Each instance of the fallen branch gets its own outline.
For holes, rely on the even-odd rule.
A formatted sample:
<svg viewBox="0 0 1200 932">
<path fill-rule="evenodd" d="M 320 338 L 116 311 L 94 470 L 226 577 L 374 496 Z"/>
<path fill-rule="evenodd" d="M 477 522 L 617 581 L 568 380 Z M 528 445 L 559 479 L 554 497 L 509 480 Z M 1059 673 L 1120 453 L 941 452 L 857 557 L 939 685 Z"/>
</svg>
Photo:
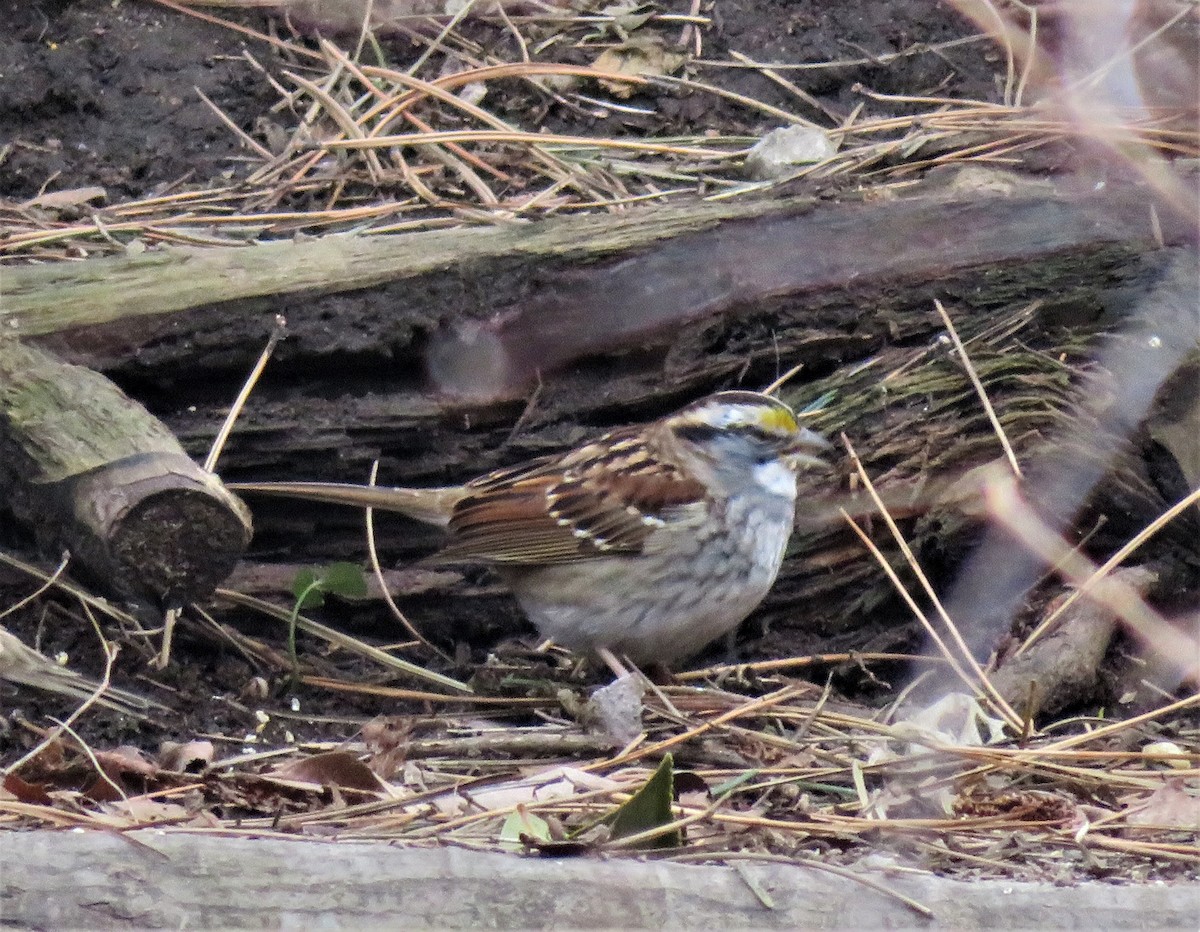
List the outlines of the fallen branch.
<svg viewBox="0 0 1200 932">
<path fill-rule="evenodd" d="M 75 564 L 100 582 L 108 593 L 170 606 L 206 596 L 227 575 L 250 541 L 250 513 L 215 477 L 194 464 L 168 429 L 103 376 L 82 367 L 64 364 L 45 351 L 8 338 L 0 340 L 0 498 L 55 551 L 69 550 Z"/>
</svg>

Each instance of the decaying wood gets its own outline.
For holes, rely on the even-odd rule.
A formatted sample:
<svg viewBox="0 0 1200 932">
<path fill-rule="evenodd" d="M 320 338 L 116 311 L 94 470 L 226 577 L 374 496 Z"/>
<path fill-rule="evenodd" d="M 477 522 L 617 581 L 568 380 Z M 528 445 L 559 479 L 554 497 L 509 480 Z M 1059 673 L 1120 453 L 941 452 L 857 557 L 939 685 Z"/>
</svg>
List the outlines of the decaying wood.
<svg viewBox="0 0 1200 932">
<path fill-rule="evenodd" d="M 991 675 L 991 681 L 999 693 L 1015 708 L 1030 719 L 1056 714 L 1094 699 L 1098 693 L 1101 664 L 1118 626 L 1116 614 L 1106 601 L 1102 584 L 1091 597 L 1075 604 L 1065 613 L 1051 633 L 1033 645 L 1028 652 L 1004 661 Z M 1154 573 L 1140 566 L 1116 571 L 1114 577 L 1146 597 L 1156 580 Z"/>
<path fill-rule="evenodd" d="M 932 294 L 959 297 L 970 307 L 994 307 L 1081 286 L 1106 292 L 1118 283 L 1098 275 L 1129 276 L 1129 266 L 1163 240 L 1177 243 L 1190 233 L 1170 212 L 1154 223 L 1147 191 L 1128 184 L 1095 190 L 1090 180 L 1067 180 L 1055 185 L 1009 179 L 1004 186 L 942 181 L 905 190 L 904 196 L 824 202 L 803 198 L 655 207 L 620 214 L 565 217 L 532 224 L 371 237 L 333 236 L 244 247 L 173 249 L 138 256 L 8 269 L 0 319 L 17 336 L 75 332 L 74 349 L 90 361 L 118 365 L 127 347 L 140 348 L 136 369 L 145 375 L 161 366 L 223 364 L 209 355 L 250 354 L 236 339 L 271 328 L 269 315 L 246 326 L 247 312 L 283 313 L 293 323 L 289 355 L 338 364 L 348 354 L 397 363 L 394 379 L 420 384 L 429 372 L 446 390 L 468 390 L 502 360 L 510 369 L 491 388 L 494 394 L 524 395 L 536 377 L 583 356 L 638 346 L 672 347 L 683 324 L 761 317 L 802 330 L 803 342 L 790 348 L 814 359 L 820 353 L 863 351 L 883 334 L 895 338 L 929 330 L 928 320 L 906 320 L 914 299 L 923 306 Z M 666 357 L 668 375 L 690 375 L 686 342 Z M 728 362 L 698 375 L 713 378 L 730 371 Z M 762 356 L 761 336 L 740 347 Z M 356 300 L 318 298 L 364 290 Z M 129 319 L 148 315 L 159 317 L 156 327 Z M 1080 304 L 1056 299 L 1059 314 Z"/>
<path fill-rule="evenodd" d="M 584 262 L 641 250 L 663 240 L 713 228 L 723 221 L 795 213 L 810 208 L 811 198 L 765 203 L 696 204 L 615 215 L 585 215 L 536 223 L 373 236 L 333 235 L 295 241 L 284 240 L 243 247 L 178 248 L 131 256 L 6 269 L 0 318 L 15 335 L 33 336 L 259 297 L 285 301 L 294 294 L 308 297 L 373 287 L 392 282 L 444 275 L 448 269 L 484 281 L 491 272 L 530 262 Z"/>
<path fill-rule="evenodd" d="M 70 552 L 74 564 L 99 581 L 105 593 L 170 605 L 205 596 L 225 577 L 249 542 L 251 525 L 247 508 L 225 489 L 218 478 L 195 465 L 166 427 L 99 373 L 63 363 L 44 351 L 7 338 L 0 340 L 0 496 L 18 517 L 33 526 L 46 547 Z"/>
<path fill-rule="evenodd" d="M 1176 245 L 1193 234 L 1168 210 L 1152 216 L 1150 193 L 1128 182 L 1097 187 L 1091 179 L 973 181 L 964 174 L 863 197 L 702 204 L 557 219 L 543 223 L 381 237 L 340 237 L 12 270 L 2 311 L 17 330 L 110 373 L 156 407 L 190 452 L 201 452 L 279 313 L 290 329 L 225 451 L 229 478 L 364 481 L 375 458 L 386 485 L 441 484 L 576 443 L 610 426 L 645 420 L 715 387 L 763 385 L 791 364 L 805 367 L 783 395 L 800 406 L 822 399 L 812 424 L 834 435 L 845 431 L 932 565 L 958 562 L 981 525 L 968 487 L 971 471 L 1000 456 L 999 445 L 959 362 L 943 344 L 933 298 L 945 302 L 1020 453 L 1049 442 L 1071 416 L 1074 382 L 1093 354 L 1096 335 L 1134 314 Z M 848 462 L 842 461 L 804 494 L 808 522 L 761 619 L 810 635 L 819 652 L 864 646 L 871 633 L 863 623 L 892 596 L 889 584 L 840 527 L 835 505 L 846 502 Z M 362 517 L 348 509 L 256 502 L 260 554 L 313 563 L 362 553 Z M 469 578 L 412 596 L 418 624 L 456 635 L 515 615 L 510 605 Z M 1095 505 L 1109 532 L 1121 534 L 1161 507 L 1161 493 L 1135 449 L 1121 448 L 1117 494 Z M 430 531 L 381 515 L 378 535 L 385 561 L 417 558 L 437 543 Z M 912 637 L 885 623 L 872 646 L 882 650 Z M 68 307 L 89 309 L 86 317 L 60 315 Z"/>
</svg>

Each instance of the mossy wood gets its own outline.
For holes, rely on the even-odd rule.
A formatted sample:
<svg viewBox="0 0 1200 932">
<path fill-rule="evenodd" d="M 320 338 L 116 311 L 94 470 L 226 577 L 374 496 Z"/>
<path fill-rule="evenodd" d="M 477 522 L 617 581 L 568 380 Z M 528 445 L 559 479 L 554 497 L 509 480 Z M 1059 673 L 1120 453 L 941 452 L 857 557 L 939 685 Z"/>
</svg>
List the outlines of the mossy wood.
<svg viewBox="0 0 1200 932">
<path fill-rule="evenodd" d="M 250 540 L 250 513 L 217 479 L 197 466 L 167 428 L 102 375 L 80 366 L 65 364 L 46 351 L 6 337 L 0 340 L 0 497 L 18 517 L 33 526 L 46 549 L 70 552 L 75 565 L 95 579 L 104 593 L 169 605 L 207 595 L 228 574 Z"/>
<path fill-rule="evenodd" d="M 552 261 L 562 258 L 578 261 L 620 254 L 735 219 L 803 211 L 813 203 L 809 198 L 791 198 L 767 204 L 742 202 L 663 207 L 654 211 L 612 215 L 587 215 L 543 222 L 377 236 L 335 235 L 234 247 L 173 249 L 124 257 L 6 269 L 0 300 L 0 319 L 18 334 L 39 335 L 254 297 L 323 294 L 359 289 L 498 260 L 509 263 Z"/>
</svg>

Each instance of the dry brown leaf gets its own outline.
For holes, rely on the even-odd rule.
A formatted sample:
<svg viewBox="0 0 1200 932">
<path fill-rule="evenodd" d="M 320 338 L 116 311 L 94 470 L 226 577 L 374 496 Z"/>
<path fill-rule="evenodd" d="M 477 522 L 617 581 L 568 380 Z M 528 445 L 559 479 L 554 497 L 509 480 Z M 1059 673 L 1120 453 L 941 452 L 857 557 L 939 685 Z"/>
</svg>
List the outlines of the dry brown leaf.
<svg viewBox="0 0 1200 932">
<path fill-rule="evenodd" d="M 636 37 L 604 51 L 594 62 L 594 66 L 598 71 L 636 76 L 641 75 L 654 76 L 671 74 L 681 68 L 686 59 L 683 54 L 668 49 L 664 40 L 655 34 Z M 630 98 L 637 88 L 633 83 L 599 77 L 597 82 L 613 96 L 623 99 Z"/>
<path fill-rule="evenodd" d="M 200 772 L 212 763 L 215 753 L 212 742 L 201 740 L 193 740 L 185 743 L 166 741 L 159 748 L 158 761 L 160 768 L 168 771 L 194 773 Z"/>
<path fill-rule="evenodd" d="M 392 779 L 399 767 L 404 763 L 407 744 L 412 732 L 411 720 L 401 716 L 378 716 L 362 726 L 361 737 L 369 755 L 366 763 L 381 779 L 388 780 Z"/>
<path fill-rule="evenodd" d="M 375 774 L 373 770 L 353 755 L 344 751 L 331 751 L 298 760 L 287 764 L 270 775 L 280 779 L 370 793 L 391 795 L 391 788 Z"/>
<path fill-rule="evenodd" d="M 1193 785 L 1189 786 L 1180 780 L 1171 780 L 1158 788 L 1142 801 L 1127 805 L 1126 824 L 1141 826 L 1155 826 L 1169 828 L 1184 828 L 1200 831 L 1200 789 Z"/>
<path fill-rule="evenodd" d="M 99 808 L 107 814 L 126 818 L 130 826 L 143 826 L 166 822 L 181 822 L 190 819 L 189 811 L 182 806 L 174 803 L 164 802 L 142 796 L 108 802 Z"/>
<path fill-rule="evenodd" d="M 10 794 L 10 798 L 23 803 L 38 805 L 51 805 L 53 800 L 43 785 L 29 782 L 13 773 L 7 773 L 3 781 L 3 790 Z"/>
<path fill-rule="evenodd" d="M 128 745 L 123 745 L 111 750 L 95 750 L 94 755 L 96 760 L 107 774 L 132 774 L 149 777 L 158 774 L 160 767 L 152 761 L 138 748 Z"/>
</svg>

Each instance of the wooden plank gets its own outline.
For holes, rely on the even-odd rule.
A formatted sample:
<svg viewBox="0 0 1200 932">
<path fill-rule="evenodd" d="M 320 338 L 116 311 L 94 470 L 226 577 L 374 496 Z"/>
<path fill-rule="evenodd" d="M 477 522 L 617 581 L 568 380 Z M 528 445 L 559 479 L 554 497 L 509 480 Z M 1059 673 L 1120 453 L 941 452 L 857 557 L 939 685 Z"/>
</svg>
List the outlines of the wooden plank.
<svg viewBox="0 0 1200 932">
<path fill-rule="evenodd" d="M 889 873 L 859 867 L 867 881 L 901 892 L 932 912 L 931 918 L 857 880 L 798 864 L 742 862 L 738 867 L 588 857 L 556 859 L 525 857 L 457 848 L 403 848 L 367 843 L 217 837 L 149 830 L 120 835 L 108 832 L 9 832 L 0 848 L 0 873 L 4 883 L 3 916 L 7 926 L 43 928 L 314 928 L 495 929 L 606 928 L 639 929 L 852 929 L 913 928 L 988 932 L 996 928 L 1142 930 L 1193 928 L 1197 902 L 1196 884 L 1081 883 L 1077 886 L 974 878 L 958 880 L 919 871 Z"/>
</svg>

